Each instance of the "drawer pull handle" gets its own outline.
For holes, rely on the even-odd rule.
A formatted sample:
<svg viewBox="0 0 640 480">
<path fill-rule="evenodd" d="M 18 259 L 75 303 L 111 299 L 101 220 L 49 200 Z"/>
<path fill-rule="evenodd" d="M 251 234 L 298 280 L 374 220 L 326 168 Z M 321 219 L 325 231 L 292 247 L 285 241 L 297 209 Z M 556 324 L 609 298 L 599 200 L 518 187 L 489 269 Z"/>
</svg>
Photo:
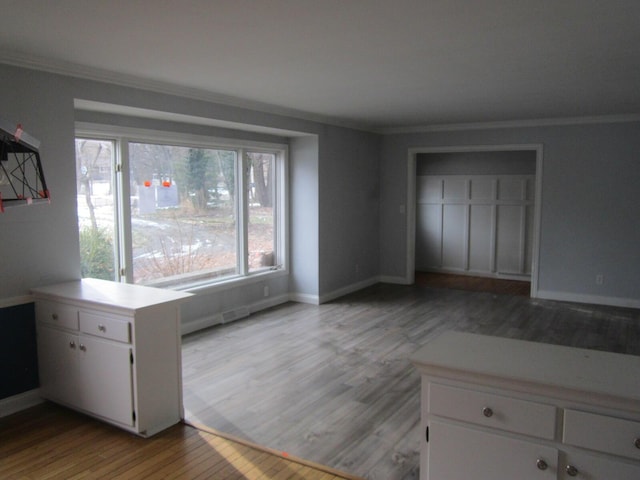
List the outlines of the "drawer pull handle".
<svg viewBox="0 0 640 480">
<path fill-rule="evenodd" d="M 571 465 L 567 465 L 566 469 L 566 473 L 570 476 L 574 477 L 577 476 L 578 472 L 578 470 L 575 466 Z"/>
<path fill-rule="evenodd" d="M 640 449 L 640 437 L 635 439 L 634 444 L 636 448 Z"/>
<path fill-rule="evenodd" d="M 69 344 L 70 348 L 75 349 L 76 345 L 74 341 L 73 340 L 69 342 Z"/>
<path fill-rule="evenodd" d="M 102 332 L 106 332 L 106 328 L 103 324 L 99 324 L 98 326 L 98 330 Z"/>
<path fill-rule="evenodd" d="M 548 467 L 548 465 L 544 459 L 538 458 L 536 462 L 537 468 L 540 470 L 546 470 Z"/>
<path fill-rule="evenodd" d="M 54 320 L 58 320 L 59 316 L 58 318 L 58 314 L 54 313 L 52 315 L 52 319 Z"/>
<path fill-rule="evenodd" d="M 493 411 L 492 409 L 488 407 L 484 407 L 482 411 L 483 415 L 488 418 L 492 417 L 493 415 Z"/>
<path fill-rule="evenodd" d="M 80 344 L 79 347 L 80 350 L 82 351 L 86 351 L 86 346 L 84 344 Z"/>
</svg>

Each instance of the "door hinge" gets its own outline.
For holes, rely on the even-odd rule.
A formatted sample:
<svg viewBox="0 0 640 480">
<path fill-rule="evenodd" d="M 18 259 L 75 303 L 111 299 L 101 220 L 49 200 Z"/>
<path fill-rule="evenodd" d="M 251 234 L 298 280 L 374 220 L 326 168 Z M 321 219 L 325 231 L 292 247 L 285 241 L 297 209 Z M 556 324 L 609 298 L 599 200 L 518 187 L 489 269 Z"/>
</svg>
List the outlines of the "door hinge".
<svg viewBox="0 0 640 480">
<path fill-rule="evenodd" d="M 428 444 L 429 440 L 429 428 L 427 425 L 426 430 L 426 441 Z"/>
</svg>

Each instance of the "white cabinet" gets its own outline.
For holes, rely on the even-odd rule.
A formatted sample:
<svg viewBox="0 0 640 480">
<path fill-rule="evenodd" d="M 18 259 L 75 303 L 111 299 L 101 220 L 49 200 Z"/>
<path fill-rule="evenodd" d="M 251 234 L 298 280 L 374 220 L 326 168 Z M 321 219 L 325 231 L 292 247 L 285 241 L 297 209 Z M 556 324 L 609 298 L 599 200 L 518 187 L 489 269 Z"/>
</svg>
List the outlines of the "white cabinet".
<svg viewBox="0 0 640 480">
<path fill-rule="evenodd" d="M 625 462 L 619 459 L 613 457 L 597 456 L 583 452 L 574 451 L 570 453 L 564 453 L 561 459 L 561 470 L 558 478 L 562 480 L 582 479 L 585 480 L 634 480 L 640 478 L 640 465 Z"/>
<path fill-rule="evenodd" d="M 412 359 L 422 374 L 421 423 L 424 433 L 421 443 L 421 480 L 462 480 L 540 479 L 627 480 L 640 478 L 640 365 L 640 357 L 455 332 L 447 332 L 420 349 Z"/>
<path fill-rule="evenodd" d="M 428 456 L 428 478 L 442 480 L 476 480 L 480 479 L 503 480 L 552 480 L 556 478 L 555 466 L 557 465 L 558 453 L 557 449 L 528 440 L 517 439 L 497 434 L 460 426 L 450 423 L 433 420 L 430 424 L 430 436 Z"/>
<path fill-rule="evenodd" d="M 182 402 L 179 304 L 191 294 L 91 279 L 32 289 L 35 297 L 40 389 L 43 397 L 86 413 L 143 436 L 150 436 L 179 421 L 183 415 Z"/>
</svg>

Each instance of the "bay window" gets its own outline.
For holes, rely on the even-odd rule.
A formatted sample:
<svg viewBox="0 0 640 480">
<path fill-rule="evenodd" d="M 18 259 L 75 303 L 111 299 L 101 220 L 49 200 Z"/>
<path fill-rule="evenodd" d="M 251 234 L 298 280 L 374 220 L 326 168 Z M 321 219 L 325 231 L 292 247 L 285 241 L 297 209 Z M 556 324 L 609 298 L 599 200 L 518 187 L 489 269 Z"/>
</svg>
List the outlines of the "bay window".
<svg viewBox="0 0 640 480">
<path fill-rule="evenodd" d="M 205 138 L 173 135 L 133 134 L 119 135 L 87 130 L 76 132 L 77 205 L 83 275 L 162 287 L 189 287 L 236 280 L 285 268 L 285 214 L 286 148 L 281 145 L 246 142 L 239 144 Z"/>
</svg>

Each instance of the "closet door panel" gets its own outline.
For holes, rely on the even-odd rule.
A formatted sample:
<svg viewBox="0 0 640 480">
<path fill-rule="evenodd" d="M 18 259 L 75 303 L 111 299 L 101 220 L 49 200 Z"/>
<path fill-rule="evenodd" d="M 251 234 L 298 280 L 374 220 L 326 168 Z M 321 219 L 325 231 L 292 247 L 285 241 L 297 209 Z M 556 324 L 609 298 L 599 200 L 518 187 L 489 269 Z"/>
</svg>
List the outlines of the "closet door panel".
<svg viewBox="0 0 640 480">
<path fill-rule="evenodd" d="M 493 267 L 492 262 L 493 256 L 492 252 L 493 244 L 493 222 L 492 218 L 493 214 L 493 207 L 489 205 L 470 205 L 469 234 L 469 270 L 479 272 L 487 272 L 492 271 Z"/>
<path fill-rule="evenodd" d="M 521 235 L 522 207 L 518 206 L 504 205 L 497 206 L 497 246 L 496 250 L 497 254 L 497 270 L 499 273 L 512 274 L 516 274 L 520 273 L 521 265 Z"/>
<path fill-rule="evenodd" d="M 443 181 L 441 177 L 418 176 L 416 183 L 416 196 L 418 204 L 422 203 L 441 202 L 443 195 Z"/>
<path fill-rule="evenodd" d="M 443 235 L 442 239 L 443 249 L 443 267 L 447 269 L 462 270 L 466 267 L 465 257 L 466 241 L 466 205 L 449 204 L 443 206 Z"/>
<path fill-rule="evenodd" d="M 441 268 L 442 264 L 442 205 L 420 204 L 417 207 L 416 238 L 416 269 L 422 271 L 434 268 Z"/>
</svg>

